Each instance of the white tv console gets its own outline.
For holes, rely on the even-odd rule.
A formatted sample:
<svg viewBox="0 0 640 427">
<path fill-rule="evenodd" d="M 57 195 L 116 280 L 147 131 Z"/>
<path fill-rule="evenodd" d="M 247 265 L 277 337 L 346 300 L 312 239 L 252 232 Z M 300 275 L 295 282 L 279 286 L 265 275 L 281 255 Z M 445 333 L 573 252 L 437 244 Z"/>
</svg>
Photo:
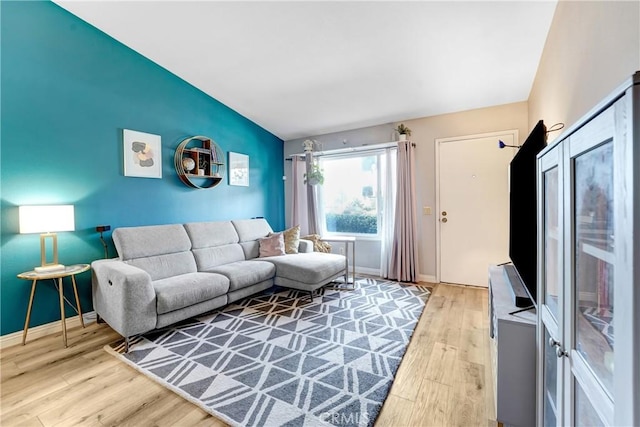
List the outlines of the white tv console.
<svg viewBox="0 0 640 427">
<path fill-rule="evenodd" d="M 503 266 L 490 266 L 489 271 L 489 306 L 492 365 L 494 377 L 494 395 L 496 403 L 496 420 L 506 426 L 534 426 L 536 422 L 536 309 L 509 314 L 521 308 L 515 306 L 509 283 L 507 282 Z"/>
</svg>

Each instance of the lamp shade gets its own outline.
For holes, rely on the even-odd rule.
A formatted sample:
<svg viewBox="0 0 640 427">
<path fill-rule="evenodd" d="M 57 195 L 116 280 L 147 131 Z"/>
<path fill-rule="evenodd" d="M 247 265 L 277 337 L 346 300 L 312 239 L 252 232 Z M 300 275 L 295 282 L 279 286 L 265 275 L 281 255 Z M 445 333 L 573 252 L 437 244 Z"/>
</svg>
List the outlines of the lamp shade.
<svg viewBox="0 0 640 427">
<path fill-rule="evenodd" d="M 74 210 L 74 205 L 39 205 L 35 206 L 19 206 L 19 225 L 21 234 L 30 233 L 43 233 L 63 231 L 75 231 Z"/>
</svg>

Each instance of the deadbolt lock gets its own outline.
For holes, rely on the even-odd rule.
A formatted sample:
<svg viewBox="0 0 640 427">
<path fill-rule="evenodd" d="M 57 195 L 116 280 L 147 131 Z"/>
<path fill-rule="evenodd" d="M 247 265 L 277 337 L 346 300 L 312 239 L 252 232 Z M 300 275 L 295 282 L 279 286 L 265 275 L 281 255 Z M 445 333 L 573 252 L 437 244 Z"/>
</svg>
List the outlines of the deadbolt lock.
<svg viewBox="0 0 640 427">
<path fill-rule="evenodd" d="M 444 210 L 442 213 L 442 216 L 446 216 L 447 214 L 446 210 L 445 212 Z"/>
</svg>

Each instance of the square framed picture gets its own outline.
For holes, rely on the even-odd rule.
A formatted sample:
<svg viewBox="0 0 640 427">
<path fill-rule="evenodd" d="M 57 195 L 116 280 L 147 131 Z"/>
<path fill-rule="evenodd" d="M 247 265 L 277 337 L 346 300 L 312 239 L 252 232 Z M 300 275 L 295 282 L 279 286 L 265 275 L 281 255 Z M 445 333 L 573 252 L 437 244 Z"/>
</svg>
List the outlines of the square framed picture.
<svg viewBox="0 0 640 427">
<path fill-rule="evenodd" d="M 229 152 L 229 157 L 228 161 L 229 167 L 229 185 L 240 186 L 249 186 L 249 156 L 244 154 Z"/>
<path fill-rule="evenodd" d="M 157 178 L 162 178 L 161 136 L 132 130 L 124 129 L 123 130 L 124 175 L 130 177 Z"/>
</svg>

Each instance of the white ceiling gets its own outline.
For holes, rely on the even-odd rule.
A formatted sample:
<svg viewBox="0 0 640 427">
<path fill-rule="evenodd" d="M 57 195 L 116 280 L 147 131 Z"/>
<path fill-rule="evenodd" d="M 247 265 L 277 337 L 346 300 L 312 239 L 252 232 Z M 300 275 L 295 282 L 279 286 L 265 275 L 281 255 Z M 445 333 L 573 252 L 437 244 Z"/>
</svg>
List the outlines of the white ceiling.
<svg viewBox="0 0 640 427">
<path fill-rule="evenodd" d="M 556 1 L 417 1 L 293 2 L 271 1 L 58 1 L 56 3 L 260 125 L 284 140 L 446 113 L 527 100 L 556 5 Z"/>
</svg>

